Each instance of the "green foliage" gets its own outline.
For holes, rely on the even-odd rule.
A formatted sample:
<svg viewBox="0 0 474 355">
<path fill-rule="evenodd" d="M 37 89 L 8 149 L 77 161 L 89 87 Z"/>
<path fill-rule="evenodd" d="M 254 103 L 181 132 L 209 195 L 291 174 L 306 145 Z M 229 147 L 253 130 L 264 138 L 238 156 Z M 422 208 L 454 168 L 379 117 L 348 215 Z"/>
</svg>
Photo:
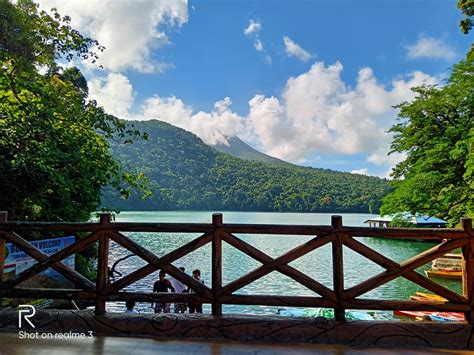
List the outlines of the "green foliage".
<svg viewBox="0 0 474 355">
<path fill-rule="evenodd" d="M 412 89 L 419 95 L 410 103 L 400 103 L 399 123 L 390 129 L 395 133 L 391 148 L 393 152 L 407 153 L 407 158 L 396 166 L 393 172 L 395 191 L 385 197 L 381 212 L 387 214 L 403 211 L 416 212 L 449 220 L 452 225 L 456 223 L 460 217 L 472 215 L 474 208 L 474 96 L 474 71 L 473 62 L 468 59 L 452 67 L 451 75 L 444 87 L 423 86 Z"/>
<path fill-rule="evenodd" d="M 460 26 L 461 30 L 464 34 L 468 34 L 469 32 L 472 28 L 472 19 L 471 19 L 474 15 L 474 1 L 472 0 L 458 0 L 457 2 L 457 6 L 465 16 L 465 18 L 461 20 L 460 21 Z"/>
<path fill-rule="evenodd" d="M 127 210 L 170 210 L 174 209 L 201 210 L 219 209 L 224 210 L 326 212 L 369 212 L 369 205 L 375 213 L 381 205 L 381 197 L 389 191 L 388 182 L 378 178 L 337 172 L 329 170 L 300 167 L 285 163 L 280 165 L 240 159 L 217 151 L 203 143 L 197 136 L 161 121 L 134 122 L 140 131 L 148 132 L 150 140 L 125 146 L 112 144 L 113 157 L 131 171 L 143 171 L 149 178 L 149 187 L 155 192 L 152 197 L 145 201 L 134 193 L 126 202 L 107 190 L 103 200 L 106 207 Z"/>
<path fill-rule="evenodd" d="M 6 1 L 0 2 L 0 182 L 3 191 L 0 197 L 0 209 L 9 211 L 9 219 L 79 221 L 88 219 L 91 211 L 95 210 L 100 203 L 100 190 L 103 185 L 111 185 L 124 191 L 121 177 L 123 173 L 108 151 L 108 138 L 127 139 L 138 134 L 116 118 L 107 114 L 93 101 L 87 100 L 87 83 L 78 68 L 63 70 L 57 65 L 57 61 L 71 61 L 75 56 L 94 62 L 97 58 L 97 52 L 103 49 L 96 41 L 85 37 L 70 27 L 70 17 L 62 17 L 53 9 L 50 15 L 43 11 L 39 12 L 36 4 L 28 0 L 21 0 L 14 3 Z"/>
</svg>

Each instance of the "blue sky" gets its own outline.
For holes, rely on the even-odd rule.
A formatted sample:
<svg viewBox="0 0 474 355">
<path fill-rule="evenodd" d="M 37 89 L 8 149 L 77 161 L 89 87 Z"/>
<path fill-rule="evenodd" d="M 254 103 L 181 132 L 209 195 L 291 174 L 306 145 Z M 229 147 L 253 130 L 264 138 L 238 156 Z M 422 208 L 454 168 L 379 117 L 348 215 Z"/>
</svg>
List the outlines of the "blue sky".
<svg viewBox="0 0 474 355">
<path fill-rule="evenodd" d="M 458 25 L 461 15 L 454 1 L 435 0 L 337 1 L 180 1 L 171 0 L 137 1 L 88 0 L 82 1 L 43 0 L 39 4 L 45 8 L 56 6 L 61 13 L 71 15 L 74 26 L 86 34 L 99 40 L 107 49 L 101 57 L 102 70 L 88 65 L 82 65 L 88 79 L 91 95 L 111 113 L 126 119 L 161 119 L 193 132 L 209 143 L 225 142 L 227 136 L 237 135 L 255 148 L 288 161 L 304 165 L 387 176 L 394 164 L 403 159 L 402 155 L 386 156 L 391 138 L 386 130 L 395 123 L 396 111 L 391 106 L 414 97 L 409 88 L 414 85 L 442 83 L 449 67 L 463 58 L 473 40 L 460 32 Z"/>
</svg>

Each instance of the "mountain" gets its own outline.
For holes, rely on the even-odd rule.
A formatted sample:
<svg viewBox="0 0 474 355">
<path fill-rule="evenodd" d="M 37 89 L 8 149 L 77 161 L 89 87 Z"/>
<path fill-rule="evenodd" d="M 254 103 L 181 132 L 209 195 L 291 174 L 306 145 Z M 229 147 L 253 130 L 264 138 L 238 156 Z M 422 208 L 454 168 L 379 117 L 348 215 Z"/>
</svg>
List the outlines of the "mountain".
<svg viewBox="0 0 474 355">
<path fill-rule="evenodd" d="M 274 164 L 282 165 L 290 164 L 290 163 L 268 155 L 258 151 L 248 145 L 236 136 L 228 137 L 228 145 L 222 144 L 210 145 L 215 149 L 223 153 L 225 153 L 235 157 L 248 160 L 259 161 Z"/>
<path fill-rule="evenodd" d="M 146 141 L 140 140 L 127 145 L 110 142 L 113 155 L 126 170 L 137 173 L 142 172 L 149 177 L 149 186 L 154 193 L 152 197 L 145 200 L 141 199 L 138 193 L 132 193 L 129 199 L 125 200 L 105 189 L 102 201 L 105 208 L 128 210 L 172 210 L 177 209 L 210 210 L 271 211 L 329 212 L 377 212 L 381 202 L 381 197 L 388 193 L 390 189 L 387 181 L 379 178 L 287 164 L 270 164 L 265 162 L 240 159 L 213 149 L 192 133 L 157 120 L 134 122 L 135 128 L 148 133 L 149 137 Z"/>
</svg>

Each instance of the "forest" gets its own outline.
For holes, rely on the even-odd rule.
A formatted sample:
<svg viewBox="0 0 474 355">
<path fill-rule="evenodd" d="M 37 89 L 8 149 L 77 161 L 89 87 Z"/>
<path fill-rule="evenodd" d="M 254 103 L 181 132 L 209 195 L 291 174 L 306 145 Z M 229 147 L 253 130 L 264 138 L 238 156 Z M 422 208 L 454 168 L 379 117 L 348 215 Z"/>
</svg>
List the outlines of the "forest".
<svg viewBox="0 0 474 355">
<path fill-rule="evenodd" d="M 127 200 L 122 198 L 111 189 L 104 189 L 102 207 L 109 209 L 132 210 L 172 210 L 176 209 L 199 210 L 278 211 L 313 212 L 370 212 L 377 213 L 381 204 L 381 198 L 390 191 L 388 181 L 379 178 L 287 164 L 278 164 L 240 159 L 218 151 L 208 146 L 194 134 L 160 121 L 153 120 L 133 123 L 133 129 L 147 133 L 148 139 L 125 145 L 110 141 L 112 156 L 128 171 L 138 174 L 143 173 L 148 179 L 148 189 L 153 193 L 150 197 L 143 199 L 140 192 L 132 192 Z"/>
</svg>

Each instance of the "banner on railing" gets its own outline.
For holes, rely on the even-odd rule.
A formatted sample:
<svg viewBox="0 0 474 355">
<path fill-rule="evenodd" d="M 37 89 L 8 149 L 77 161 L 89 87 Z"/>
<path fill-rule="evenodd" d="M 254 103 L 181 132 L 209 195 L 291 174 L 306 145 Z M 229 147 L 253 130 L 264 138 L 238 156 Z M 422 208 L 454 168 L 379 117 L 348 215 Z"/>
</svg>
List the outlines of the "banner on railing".
<svg viewBox="0 0 474 355">
<path fill-rule="evenodd" d="M 6 255 L 4 265 L 4 272 L 3 281 L 11 279 L 38 262 L 12 243 L 6 243 Z M 23 287 L 44 288 L 70 288 L 73 283 L 51 268 L 48 269 L 30 278 L 22 284 Z M 69 236 L 67 237 L 30 241 L 30 243 L 47 255 L 51 255 L 67 247 L 75 242 L 75 236 Z M 75 256 L 74 254 L 61 261 L 66 265 L 74 269 L 75 267 Z M 30 302 L 35 304 L 37 308 L 45 307 L 51 304 L 52 300 L 37 300 Z M 8 305 L 10 300 L 3 299 L 2 306 Z"/>
</svg>

